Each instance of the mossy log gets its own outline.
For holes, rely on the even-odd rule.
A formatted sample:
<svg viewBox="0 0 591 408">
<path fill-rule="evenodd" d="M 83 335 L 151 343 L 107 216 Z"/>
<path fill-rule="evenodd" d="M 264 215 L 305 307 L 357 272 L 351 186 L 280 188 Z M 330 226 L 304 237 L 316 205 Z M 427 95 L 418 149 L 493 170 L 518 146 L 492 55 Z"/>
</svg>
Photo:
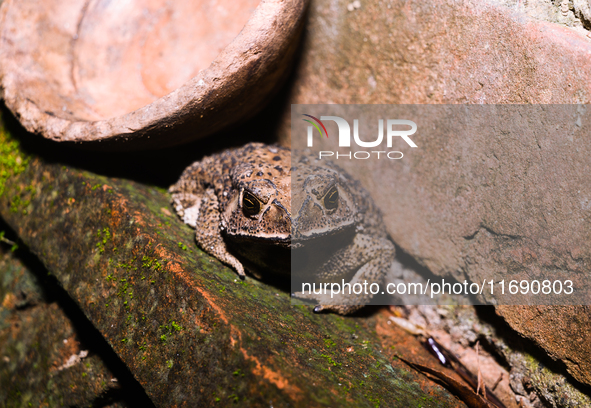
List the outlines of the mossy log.
<svg viewBox="0 0 591 408">
<path fill-rule="evenodd" d="M 334 315 L 315 315 L 310 306 L 291 306 L 289 292 L 251 278 L 241 282 L 234 272 L 197 248 L 190 228 L 177 219 L 169 204 L 170 197 L 164 189 L 127 180 L 106 177 L 25 153 L 12 136 L 2 129 L 0 140 L 2 152 L 0 214 L 61 285 L 129 369 L 157 406 L 227 406 L 236 403 L 242 406 L 456 407 L 464 405 L 444 389 L 429 381 L 392 356 L 376 333 L 376 315 L 345 317 Z"/>
</svg>

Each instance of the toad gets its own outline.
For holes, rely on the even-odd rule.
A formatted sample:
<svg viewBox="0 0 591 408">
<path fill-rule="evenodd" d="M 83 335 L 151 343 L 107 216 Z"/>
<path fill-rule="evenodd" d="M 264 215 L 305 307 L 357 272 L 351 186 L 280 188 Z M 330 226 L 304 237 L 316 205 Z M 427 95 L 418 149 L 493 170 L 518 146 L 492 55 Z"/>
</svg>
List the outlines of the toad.
<svg viewBox="0 0 591 408">
<path fill-rule="evenodd" d="M 327 283 L 333 282 L 362 283 L 380 283 L 394 257 L 394 246 L 387 236 L 379 210 L 359 183 L 330 161 L 307 158 L 304 153 L 296 153 L 293 165 L 291 150 L 282 147 L 251 143 L 241 148 L 227 150 L 195 162 L 184 171 L 179 181 L 170 188 L 174 208 L 184 222 L 196 229 L 196 241 L 202 249 L 234 268 L 243 280 L 245 276 L 245 269 L 259 278 L 266 273 L 292 275 L 292 282 Z M 344 314 L 352 313 L 371 300 L 373 295 L 365 290 L 362 294 L 338 295 L 306 293 L 300 291 L 292 295 L 317 302 L 314 312 L 329 311 Z"/>
</svg>

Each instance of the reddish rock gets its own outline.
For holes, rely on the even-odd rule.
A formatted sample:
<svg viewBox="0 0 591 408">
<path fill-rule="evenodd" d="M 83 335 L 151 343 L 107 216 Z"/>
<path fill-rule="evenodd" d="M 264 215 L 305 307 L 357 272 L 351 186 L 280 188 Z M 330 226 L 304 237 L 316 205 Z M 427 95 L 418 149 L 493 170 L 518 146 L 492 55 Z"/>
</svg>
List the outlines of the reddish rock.
<svg viewBox="0 0 591 408">
<path fill-rule="evenodd" d="M 564 362 L 568 371 L 578 380 L 587 384 L 591 384 L 591 373 L 587 368 L 591 366 L 591 346 L 589 340 L 591 336 L 591 308 L 587 306 L 539 306 L 535 307 L 517 306 L 499 306 L 497 311 L 511 326 L 525 336 L 531 339 L 548 352 L 553 359 L 560 360 Z"/>
<path fill-rule="evenodd" d="M 338 163 L 356 174 L 383 209 L 388 230 L 396 243 L 436 274 L 477 281 L 516 270 L 529 278 L 558 272 L 585 280 L 591 264 L 591 238 L 589 225 L 591 188 L 585 177 L 590 173 L 591 146 L 587 139 L 590 117 L 582 107 L 566 127 L 538 141 L 535 134 L 496 133 L 494 139 L 484 137 L 485 131 L 465 137 L 453 134 L 431 135 L 421 141 L 419 150 L 387 168 L 377 163 L 364 173 L 345 161 Z M 591 41 L 583 32 L 546 22 L 538 21 L 513 10 L 481 1 L 459 2 L 442 0 L 400 1 L 363 1 L 360 8 L 348 7 L 349 1 L 312 2 L 304 47 L 292 89 L 291 103 L 306 104 L 428 104 L 432 103 L 507 104 L 564 104 L 587 103 L 591 100 Z M 560 321 L 561 339 L 574 338 L 590 329 L 586 308 L 507 308 L 502 313 L 512 327 L 538 342 L 550 355 L 562 361 L 577 380 L 591 384 L 588 346 L 572 342 L 568 347 L 541 328 L 554 327 Z M 285 143 L 289 143 L 290 109 L 285 109 L 283 128 L 279 132 Z M 535 324 L 528 321 L 530 314 L 536 314 Z"/>
</svg>

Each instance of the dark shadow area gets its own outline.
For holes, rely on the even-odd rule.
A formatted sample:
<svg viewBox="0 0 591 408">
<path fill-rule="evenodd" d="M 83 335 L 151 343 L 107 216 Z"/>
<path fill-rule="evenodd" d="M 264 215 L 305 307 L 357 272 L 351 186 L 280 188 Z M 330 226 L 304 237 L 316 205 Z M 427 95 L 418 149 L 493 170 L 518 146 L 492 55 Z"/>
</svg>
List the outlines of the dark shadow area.
<svg viewBox="0 0 591 408">
<path fill-rule="evenodd" d="M 0 231 L 6 231 L 5 237 L 16 242 L 19 247 L 14 251 L 15 255 L 33 276 L 37 284 L 42 290 L 44 300 L 48 303 L 56 302 L 64 313 L 68 317 L 76 331 L 77 339 L 80 343 L 80 348 L 87 350 L 92 354 L 99 356 L 106 366 L 117 379 L 121 388 L 110 390 L 99 396 L 93 401 L 93 407 L 100 407 L 121 401 L 131 408 L 148 408 L 154 406 L 144 390 L 126 366 L 117 356 L 113 350 L 101 334 L 86 317 L 74 301 L 61 286 L 55 277 L 49 273 L 40 260 L 26 248 L 24 244 L 18 240 L 16 233 L 0 217 Z"/>
<path fill-rule="evenodd" d="M 67 142 L 55 142 L 26 131 L 2 101 L 0 109 L 7 130 L 21 141 L 21 146 L 26 152 L 40 157 L 49 163 L 57 163 L 85 170 L 109 177 L 123 178 L 165 188 L 174 183 L 186 167 L 205 156 L 232 147 L 238 147 L 250 142 L 261 142 L 271 144 L 276 142 L 277 132 L 281 119 L 281 115 L 288 103 L 291 76 L 270 101 L 268 105 L 248 121 L 236 124 L 223 131 L 188 144 L 156 150 L 118 152 L 96 151 L 87 150 L 80 145 Z"/>
</svg>

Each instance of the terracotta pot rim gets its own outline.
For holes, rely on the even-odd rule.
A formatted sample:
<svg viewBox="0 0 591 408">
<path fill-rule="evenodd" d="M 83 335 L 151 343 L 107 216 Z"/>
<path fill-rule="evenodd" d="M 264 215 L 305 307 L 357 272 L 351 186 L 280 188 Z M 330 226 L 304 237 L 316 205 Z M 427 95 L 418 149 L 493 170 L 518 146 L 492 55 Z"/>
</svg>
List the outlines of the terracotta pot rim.
<svg viewBox="0 0 591 408">
<path fill-rule="evenodd" d="M 96 144 L 100 142 L 106 143 L 115 150 L 128 150 L 143 145 L 154 147 L 184 143 L 212 133 L 230 124 L 256 113 L 263 106 L 256 106 L 266 100 L 273 90 L 275 83 L 281 82 L 295 49 L 294 45 L 302 29 L 308 0 L 262 0 L 242 30 L 207 68 L 172 92 L 140 108 L 123 115 L 97 121 L 75 120 L 60 117 L 60 112 L 44 111 L 33 101 L 19 94 L 18 70 L 8 53 L 13 50 L 7 44 L 5 29 L 0 34 L 0 53 L 0 91 L 6 105 L 16 116 L 27 130 L 54 141 Z M 8 11 L 17 0 L 5 0 L 0 8 L 0 27 L 4 27 Z M 253 101 L 246 103 L 242 98 L 254 93 Z M 187 134 L 187 127 L 194 127 L 193 135 Z M 182 136 L 170 135 L 179 129 Z"/>
</svg>

